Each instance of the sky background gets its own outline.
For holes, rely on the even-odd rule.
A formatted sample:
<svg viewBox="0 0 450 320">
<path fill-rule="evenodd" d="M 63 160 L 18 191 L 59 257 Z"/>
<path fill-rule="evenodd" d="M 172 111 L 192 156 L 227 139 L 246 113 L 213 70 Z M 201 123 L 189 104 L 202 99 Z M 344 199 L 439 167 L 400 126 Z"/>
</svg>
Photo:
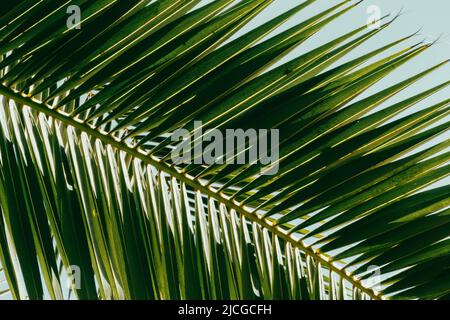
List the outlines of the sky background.
<svg viewBox="0 0 450 320">
<path fill-rule="evenodd" d="M 413 33 L 422 28 L 418 35 L 408 42 L 412 44 L 421 40 L 432 42 L 440 37 L 438 43 L 427 51 L 397 71 L 384 82 L 380 82 L 372 91 L 383 88 L 388 84 L 402 80 L 426 68 L 450 58 L 450 20 L 448 16 L 450 11 L 450 0 L 366 0 L 359 5 L 326 27 L 286 57 L 283 61 L 287 61 L 300 54 L 310 50 L 347 32 L 365 23 L 370 15 L 366 11 L 369 6 L 374 5 L 379 6 L 382 15 L 395 14 L 402 10 L 402 15 L 387 29 L 377 35 L 347 56 L 348 61 L 387 43 Z M 273 4 L 257 17 L 252 23 L 247 26 L 246 31 L 303 2 L 299 0 L 275 0 Z M 283 26 L 279 28 L 278 32 L 282 31 L 331 6 L 340 3 L 340 0 L 319 0 L 298 14 Z M 408 93 L 413 93 L 421 89 L 425 89 L 449 79 L 450 67 L 448 64 L 442 68 L 415 85 L 415 88 L 411 87 Z M 449 97 L 449 90 L 440 94 L 441 99 Z M 402 97 L 408 96 L 406 89 Z M 438 94 L 435 101 L 439 100 Z"/>
<path fill-rule="evenodd" d="M 364 98 L 398 82 L 402 81 L 430 67 L 450 58 L 450 20 L 448 16 L 450 11 L 450 0 L 366 0 L 328 25 L 282 60 L 278 65 L 294 58 L 365 24 L 371 14 L 367 12 L 369 6 L 375 5 L 380 8 L 382 16 L 389 14 L 395 15 L 401 11 L 401 16 L 390 26 L 350 53 L 340 62 L 345 62 L 360 56 L 393 41 L 414 33 L 420 29 L 417 35 L 383 55 L 379 55 L 376 59 L 393 53 L 407 44 L 411 45 L 421 41 L 432 42 L 439 38 L 436 44 L 409 62 L 395 70 L 394 72 L 361 95 L 358 99 Z M 433 72 L 387 101 L 375 111 L 400 101 L 449 80 L 450 70 L 450 62 L 448 64 Z M 304 0 L 275 0 L 270 6 L 237 34 L 234 38 L 299 4 Z M 341 2 L 341 0 L 317 0 L 316 2 L 300 12 L 277 30 L 274 34 L 283 31 L 328 8 Z M 442 101 L 450 97 L 450 86 L 429 97 L 395 118 L 414 112 Z M 450 131 L 420 148 L 419 151 L 439 141 L 450 139 Z M 450 177 L 431 186 L 450 184 Z M 450 120 L 448 116 L 437 124 Z"/>
</svg>

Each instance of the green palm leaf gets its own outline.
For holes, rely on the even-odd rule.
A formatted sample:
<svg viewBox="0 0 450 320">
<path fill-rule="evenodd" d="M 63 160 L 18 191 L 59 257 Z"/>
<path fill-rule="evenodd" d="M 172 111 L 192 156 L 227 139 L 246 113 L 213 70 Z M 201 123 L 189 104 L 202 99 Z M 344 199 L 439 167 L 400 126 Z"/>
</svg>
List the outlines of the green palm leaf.
<svg viewBox="0 0 450 320">
<path fill-rule="evenodd" d="M 279 60 L 360 3 L 356 1 L 343 1 L 273 36 L 276 29 L 316 0 L 304 1 L 288 11 L 243 34 L 237 33 L 275 0 L 166 1 L 64 1 L 26 1 L 6 7 L 0 19 L 0 170 L 0 297 L 42 299 L 320 299 L 445 298 L 449 293 L 449 185 L 434 185 L 449 175 L 448 139 L 435 141 L 448 131 L 449 99 L 406 115 L 402 113 L 437 92 L 447 88 L 448 81 L 387 107 L 384 102 L 446 64 L 447 60 L 363 99 L 358 97 L 432 46 L 424 43 L 408 44 L 414 34 L 394 41 L 345 63 L 339 61 L 377 34 L 393 27 L 394 19 L 382 18 L 383 26 L 374 30 L 362 26 L 280 65 Z M 279 129 L 280 141 L 276 175 L 263 174 L 271 168 L 258 163 L 238 164 L 198 164 L 192 155 L 193 164 L 179 165 L 172 162 L 173 132 L 181 127 L 200 137 L 189 147 L 194 151 L 211 128 Z M 67 6 L 76 4 L 81 10 L 80 28 L 67 28 Z M 247 149 L 245 142 L 235 145 L 235 150 Z M 194 127 L 194 121 L 202 121 L 202 128 Z M 373 277 L 373 266 L 377 266 L 378 276 Z"/>
</svg>

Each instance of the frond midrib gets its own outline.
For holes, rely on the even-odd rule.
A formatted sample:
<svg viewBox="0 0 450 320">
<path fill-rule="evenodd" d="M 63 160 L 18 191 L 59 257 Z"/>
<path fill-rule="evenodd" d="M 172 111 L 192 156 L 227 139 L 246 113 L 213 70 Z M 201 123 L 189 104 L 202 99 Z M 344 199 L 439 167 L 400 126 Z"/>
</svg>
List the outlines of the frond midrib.
<svg viewBox="0 0 450 320">
<path fill-rule="evenodd" d="M 0 83 L 0 94 L 10 98 L 17 102 L 30 107 L 35 110 L 84 132 L 91 136 L 124 152 L 163 172 L 164 172 L 190 186 L 201 193 L 210 197 L 232 209 L 242 216 L 268 230 L 275 235 L 313 258 L 322 265 L 325 266 L 346 280 L 366 294 L 372 299 L 379 300 L 383 298 L 380 294 L 375 293 L 372 289 L 365 287 L 361 282 L 350 274 L 336 266 L 333 261 L 319 251 L 305 245 L 301 240 L 297 240 L 287 234 L 280 228 L 250 212 L 234 201 L 208 187 L 203 185 L 198 180 L 193 179 L 154 157 L 137 148 L 133 148 L 126 143 L 122 141 L 117 140 L 112 136 L 104 134 L 98 130 L 93 128 L 84 122 L 57 111 L 45 105 L 41 102 L 30 98 L 11 89 Z"/>
</svg>

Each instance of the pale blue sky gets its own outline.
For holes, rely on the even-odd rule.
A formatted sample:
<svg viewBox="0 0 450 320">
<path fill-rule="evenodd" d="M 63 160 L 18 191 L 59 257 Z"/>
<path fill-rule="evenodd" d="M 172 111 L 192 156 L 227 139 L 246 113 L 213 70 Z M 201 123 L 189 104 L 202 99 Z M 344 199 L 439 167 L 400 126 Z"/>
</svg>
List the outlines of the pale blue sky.
<svg viewBox="0 0 450 320">
<path fill-rule="evenodd" d="M 366 9 L 372 5 L 378 5 L 383 16 L 390 13 L 395 14 L 402 10 L 402 14 L 389 28 L 384 30 L 362 46 L 356 49 L 342 61 L 352 59 L 390 42 L 411 34 L 422 28 L 419 34 L 410 40 L 407 44 L 414 44 L 422 40 L 432 42 L 440 37 L 439 41 L 432 47 L 408 63 L 398 69 L 392 74 L 378 83 L 359 98 L 364 97 L 405 79 L 438 63 L 450 58 L 450 20 L 448 16 L 450 9 L 450 0 L 366 0 L 326 27 L 282 60 L 284 62 L 348 32 L 366 23 L 369 16 Z M 450 63 L 419 81 L 410 87 L 389 100 L 382 107 L 397 102 L 450 79 Z M 236 35 L 237 36 L 281 13 L 303 2 L 303 0 L 275 0 L 272 4 L 253 21 Z M 323 10 L 341 2 L 341 0 L 317 0 L 314 4 L 305 9 L 276 31 L 279 32 L 288 28 Z M 450 96 L 450 90 L 448 86 L 447 88 L 418 104 L 402 115 L 413 112 L 446 99 Z M 450 132 L 437 138 L 434 142 L 450 138 Z M 450 177 L 438 183 L 440 185 L 450 183 Z M 449 117 L 440 122 L 448 121 Z"/>
<path fill-rule="evenodd" d="M 369 15 L 366 11 L 368 6 L 375 5 L 380 7 L 382 15 L 403 11 L 401 17 L 388 29 L 379 34 L 363 46 L 359 48 L 349 55 L 348 59 L 353 58 L 389 42 L 410 34 L 422 27 L 421 33 L 409 42 L 413 43 L 425 39 L 430 42 L 441 36 L 440 40 L 437 44 L 422 55 L 400 69 L 386 81 L 379 84 L 374 89 L 384 88 L 387 83 L 399 81 L 417 72 L 444 60 L 450 58 L 450 20 L 448 16 L 450 9 L 450 0 L 432 0 L 428 1 L 418 0 L 365 0 L 364 2 L 329 25 L 303 45 L 288 56 L 285 61 L 302 52 L 307 51 L 341 35 L 365 23 Z M 302 2 L 301 0 L 275 0 L 273 4 L 260 14 L 248 28 L 260 23 Z M 285 29 L 312 15 L 340 2 L 340 0 L 319 0 L 300 13 L 278 31 Z M 414 93 L 418 90 L 427 88 L 449 79 L 450 65 L 446 65 L 404 93 Z M 436 96 L 433 101 L 439 100 L 438 95 L 441 99 L 449 97 L 449 89 Z"/>
</svg>

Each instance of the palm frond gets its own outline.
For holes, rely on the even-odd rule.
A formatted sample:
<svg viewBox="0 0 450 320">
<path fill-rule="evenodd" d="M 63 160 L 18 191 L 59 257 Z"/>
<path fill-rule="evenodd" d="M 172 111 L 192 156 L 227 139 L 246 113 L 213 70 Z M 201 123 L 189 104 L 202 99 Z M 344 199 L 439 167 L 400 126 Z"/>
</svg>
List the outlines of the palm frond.
<svg viewBox="0 0 450 320">
<path fill-rule="evenodd" d="M 340 60 L 384 30 L 392 27 L 395 17 L 374 30 L 361 26 L 283 64 L 276 64 L 286 55 L 360 3 L 346 0 L 273 36 L 272 32 L 316 0 L 306 1 L 240 36 L 238 32 L 275 0 L 216 0 L 202 6 L 202 1 L 82 1 L 50 1 L 25 1 L 0 16 L 1 135 L 0 140 L 0 263 L 12 298 L 59 299 L 75 296 L 82 299 L 322 299 L 441 298 L 449 294 L 449 185 L 434 186 L 449 175 L 449 139 L 436 140 L 448 132 L 449 99 L 404 116 L 404 112 L 438 91 L 448 88 L 448 81 L 392 105 L 384 105 L 387 100 L 444 65 L 445 61 L 360 100 L 359 96 L 428 49 L 431 44 L 409 44 L 414 33 L 341 64 Z M 176 164 L 171 161 L 174 130 L 185 127 L 195 139 L 191 152 L 201 145 L 209 129 L 252 128 L 279 129 L 280 141 L 276 175 L 263 174 L 272 168 L 259 162 L 244 164 Z M 80 28 L 67 29 L 67 5 L 77 5 L 82 9 Z M 67 291 L 65 280 L 76 284 Z M 193 124 L 202 121 L 201 129 Z"/>
</svg>

